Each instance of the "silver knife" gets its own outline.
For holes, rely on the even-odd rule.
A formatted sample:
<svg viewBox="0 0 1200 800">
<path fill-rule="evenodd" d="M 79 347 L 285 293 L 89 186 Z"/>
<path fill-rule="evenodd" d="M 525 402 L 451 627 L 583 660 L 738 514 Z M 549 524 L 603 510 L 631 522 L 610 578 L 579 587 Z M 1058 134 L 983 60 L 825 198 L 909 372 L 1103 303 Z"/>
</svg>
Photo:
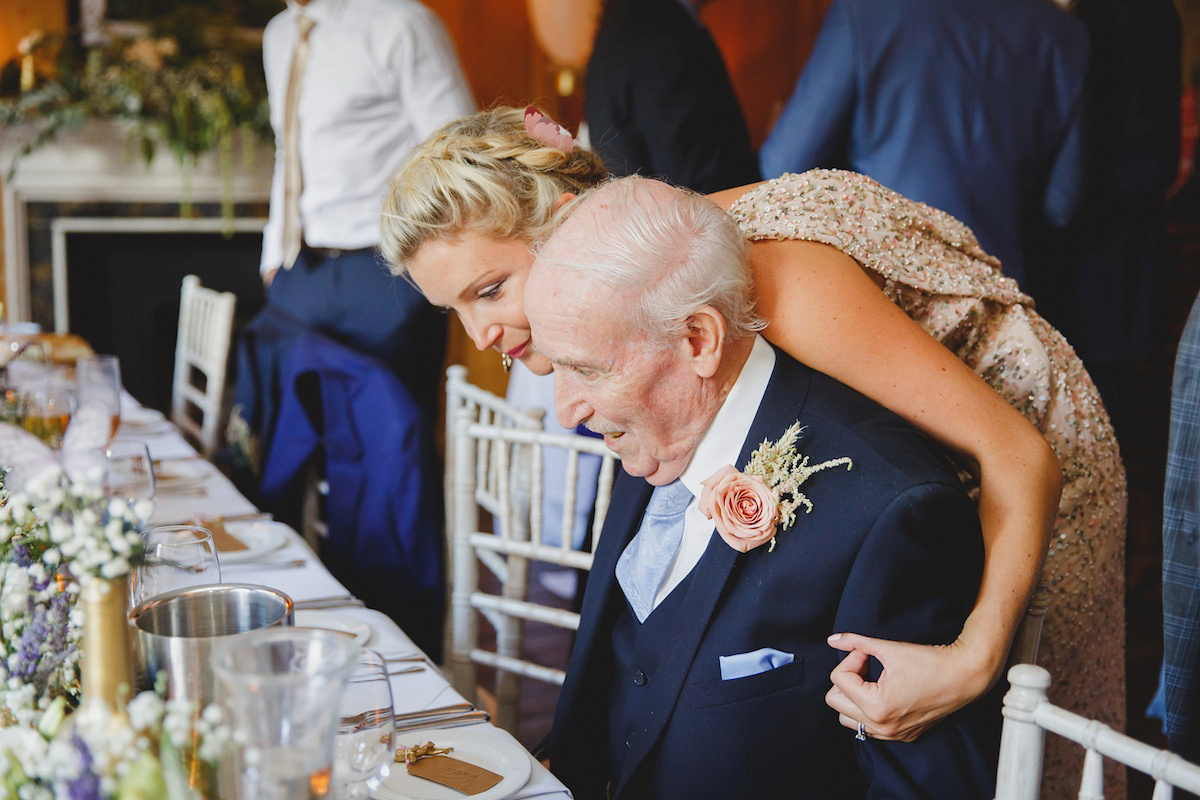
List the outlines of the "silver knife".
<svg viewBox="0 0 1200 800">
<path fill-rule="evenodd" d="M 450 728 L 490 721 L 490 715 L 485 711 L 476 710 L 464 713 L 436 718 L 432 720 L 416 721 L 404 724 L 397 724 L 395 730 L 397 734 L 416 730 Z"/>
</svg>

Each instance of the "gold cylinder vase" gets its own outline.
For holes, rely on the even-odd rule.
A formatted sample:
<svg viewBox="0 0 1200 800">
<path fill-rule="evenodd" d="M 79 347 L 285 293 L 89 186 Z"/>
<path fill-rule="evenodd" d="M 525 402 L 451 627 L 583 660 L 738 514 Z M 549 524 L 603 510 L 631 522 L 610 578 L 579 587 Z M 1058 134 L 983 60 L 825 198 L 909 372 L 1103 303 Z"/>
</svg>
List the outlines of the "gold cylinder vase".
<svg viewBox="0 0 1200 800">
<path fill-rule="evenodd" d="M 124 715 L 126 705 L 133 691 L 132 667 L 128 625 L 128 576 L 113 579 L 92 578 L 81 585 L 80 600 L 83 612 L 82 653 L 81 659 L 82 691 L 81 709 L 105 707 L 110 714 Z"/>
</svg>

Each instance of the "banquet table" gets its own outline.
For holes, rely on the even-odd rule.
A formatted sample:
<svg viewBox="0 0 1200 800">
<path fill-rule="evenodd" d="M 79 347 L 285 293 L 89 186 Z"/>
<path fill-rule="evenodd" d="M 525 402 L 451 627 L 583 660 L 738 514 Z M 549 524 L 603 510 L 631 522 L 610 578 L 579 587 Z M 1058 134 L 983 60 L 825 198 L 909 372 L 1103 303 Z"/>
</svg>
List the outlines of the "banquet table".
<svg viewBox="0 0 1200 800">
<path fill-rule="evenodd" d="M 199 458 L 175 427 L 154 412 L 142 408 L 126 394 L 126 413 L 116 439 L 134 439 L 146 442 L 152 458 L 164 465 L 185 464 L 192 479 L 173 487 L 166 480 L 160 485 L 151 524 L 180 523 L 199 513 L 213 517 L 233 517 L 252 514 L 257 510 L 212 463 Z M 278 589 L 296 601 L 347 594 L 345 589 L 325 568 L 318 557 L 296 531 L 274 520 L 261 520 L 255 524 L 284 532 L 283 545 L 260 557 L 272 564 L 299 559 L 305 563 L 299 567 L 274 568 L 251 560 L 222 566 L 222 578 L 224 582 L 260 584 Z M 496 795 L 490 790 L 485 796 L 508 800 L 528 798 L 571 798 L 570 791 L 507 732 L 485 721 L 466 727 L 445 730 L 448 737 L 463 730 L 505 752 L 512 752 L 515 745 L 530 762 L 531 770 L 529 780 L 511 793 Z M 396 712 L 400 714 L 465 702 L 436 667 L 426 658 L 424 671 L 393 675 L 390 679 Z M 369 637 L 364 645 L 386 656 L 423 655 L 414 643 L 389 617 L 370 608 L 336 608 L 336 617 L 349 623 L 369 625 Z M 430 794 L 412 794 L 412 798 L 466 797 L 455 791 L 431 784 Z M 397 800 L 411 796 L 388 790 L 389 783 L 376 795 L 387 800 Z"/>
</svg>

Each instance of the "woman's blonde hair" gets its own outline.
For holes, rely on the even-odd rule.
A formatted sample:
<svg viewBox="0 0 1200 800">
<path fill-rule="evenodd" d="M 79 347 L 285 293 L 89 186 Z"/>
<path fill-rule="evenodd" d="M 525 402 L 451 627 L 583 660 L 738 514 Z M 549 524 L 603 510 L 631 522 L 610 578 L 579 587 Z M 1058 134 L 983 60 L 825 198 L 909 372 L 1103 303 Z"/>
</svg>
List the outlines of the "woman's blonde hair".
<svg viewBox="0 0 1200 800">
<path fill-rule="evenodd" d="M 607 174 L 599 157 L 579 145 L 568 152 L 542 144 L 524 129 L 524 109 L 499 107 L 450 122 L 418 146 L 392 179 L 381 217 L 381 250 L 396 275 L 405 272 L 407 262 L 428 240 L 454 236 L 469 230 L 504 238 L 519 238 L 534 241 L 552 226 L 556 201 L 565 192 L 581 193 L 602 181 Z"/>
</svg>

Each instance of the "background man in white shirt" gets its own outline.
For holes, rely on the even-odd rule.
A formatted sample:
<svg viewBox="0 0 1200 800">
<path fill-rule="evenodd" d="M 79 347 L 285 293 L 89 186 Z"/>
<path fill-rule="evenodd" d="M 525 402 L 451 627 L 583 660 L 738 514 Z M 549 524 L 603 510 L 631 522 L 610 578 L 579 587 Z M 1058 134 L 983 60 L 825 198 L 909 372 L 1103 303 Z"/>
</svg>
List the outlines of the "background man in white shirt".
<svg viewBox="0 0 1200 800">
<path fill-rule="evenodd" d="M 435 14 L 416 0 L 290 0 L 288 7 L 269 22 L 264 33 L 264 61 L 276 147 L 276 161 L 260 268 L 268 290 L 268 305 L 392 366 L 425 409 L 436 409 L 436 389 L 444 352 L 445 322 L 407 282 L 392 277 L 376 255 L 380 209 L 390 176 L 418 142 L 446 122 L 476 109 L 449 37 Z M 289 210 L 289 192 L 296 198 Z"/>
</svg>

